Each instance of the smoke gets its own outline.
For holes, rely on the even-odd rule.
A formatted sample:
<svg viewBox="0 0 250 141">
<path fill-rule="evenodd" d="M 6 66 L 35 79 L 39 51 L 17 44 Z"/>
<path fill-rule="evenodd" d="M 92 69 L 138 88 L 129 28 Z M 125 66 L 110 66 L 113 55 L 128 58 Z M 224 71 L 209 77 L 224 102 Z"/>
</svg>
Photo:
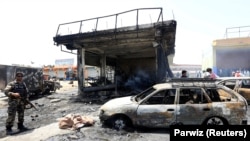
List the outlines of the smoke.
<svg viewBox="0 0 250 141">
<path fill-rule="evenodd" d="M 249 64 L 250 60 L 249 53 L 250 55 L 250 50 L 246 48 L 235 48 L 230 49 L 226 48 L 227 49 L 217 49 L 216 54 L 216 65 L 217 69 L 214 69 L 214 72 L 218 74 L 220 76 L 224 77 L 228 76 L 232 76 L 232 72 L 239 71 L 250 71 L 250 66 Z"/>
<path fill-rule="evenodd" d="M 130 76 L 125 84 L 124 84 L 126 89 L 133 90 L 141 91 L 151 86 L 155 83 L 155 80 L 150 77 L 150 74 L 145 72 L 146 71 L 140 70 L 139 69 L 136 73 Z"/>
</svg>

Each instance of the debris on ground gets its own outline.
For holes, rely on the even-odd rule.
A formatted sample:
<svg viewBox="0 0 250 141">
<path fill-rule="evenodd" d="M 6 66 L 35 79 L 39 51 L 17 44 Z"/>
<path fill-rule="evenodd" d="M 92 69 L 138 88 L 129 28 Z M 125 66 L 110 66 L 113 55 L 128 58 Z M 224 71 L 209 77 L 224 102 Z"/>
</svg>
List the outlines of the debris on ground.
<svg viewBox="0 0 250 141">
<path fill-rule="evenodd" d="M 78 130 L 78 129 L 83 127 L 86 126 L 90 126 L 94 125 L 95 122 L 93 118 L 87 116 L 83 116 L 79 114 L 69 114 L 65 116 L 64 117 L 59 119 L 59 128 L 62 129 Z"/>
</svg>

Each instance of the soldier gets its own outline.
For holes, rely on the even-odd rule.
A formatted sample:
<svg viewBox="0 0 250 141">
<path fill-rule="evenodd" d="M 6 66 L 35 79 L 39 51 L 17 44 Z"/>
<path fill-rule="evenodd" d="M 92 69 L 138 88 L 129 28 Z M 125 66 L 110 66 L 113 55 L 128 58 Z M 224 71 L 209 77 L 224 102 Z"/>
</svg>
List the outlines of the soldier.
<svg viewBox="0 0 250 141">
<path fill-rule="evenodd" d="M 8 111 L 8 116 L 6 122 L 6 134 L 9 135 L 13 134 L 14 133 L 12 129 L 15 120 L 16 114 L 17 112 L 18 114 L 18 127 L 19 131 L 24 131 L 28 129 L 23 125 L 24 119 L 25 102 L 24 103 L 23 99 L 28 99 L 28 90 L 25 83 L 23 81 L 23 73 L 19 72 L 17 72 L 15 76 L 15 80 L 7 84 L 6 88 L 4 90 L 5 95 L 8 97 L 8 106 L 9 104 Z"/>
</svg>

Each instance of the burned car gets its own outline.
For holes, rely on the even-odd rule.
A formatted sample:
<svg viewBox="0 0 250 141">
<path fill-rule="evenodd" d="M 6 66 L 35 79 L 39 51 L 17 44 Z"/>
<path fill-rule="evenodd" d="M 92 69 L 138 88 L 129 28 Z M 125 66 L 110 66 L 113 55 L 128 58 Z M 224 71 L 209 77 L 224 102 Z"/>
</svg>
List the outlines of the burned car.
<svg viewBox="0 0 250 141">
<path fill-rule="evenodd" d="M 250 77 L 220 77 L 216 79 L 218 82 L 218 84 L 222 84 L 232 89 L 242 95 L 247 101 L 250 106 Z"/>
<path fill-rule="evenodd" d="M 118 130 L 125 129 L 129 129 L 129 127 L 138 127 L 161 128 L 167 128 L 171 125 L 242 125 L 247 124 L 247 108 L 248 106 L 245 98 L 235 91 L 223 85 L 217 84 L 215 80 L 200 78 L 202 79 L 196 79 L 187 78 L 183 79 L 173 79 L 165 83 L 157 84 L 136 95 L 112 99 L 110 100 L 100 107 L 99 117 L 102 124 Z"/>
</svg>

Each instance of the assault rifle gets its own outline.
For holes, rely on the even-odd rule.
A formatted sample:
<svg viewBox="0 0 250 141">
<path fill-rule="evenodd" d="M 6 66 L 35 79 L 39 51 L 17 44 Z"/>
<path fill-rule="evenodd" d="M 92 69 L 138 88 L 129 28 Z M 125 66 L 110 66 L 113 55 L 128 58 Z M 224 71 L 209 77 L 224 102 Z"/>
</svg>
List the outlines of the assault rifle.
<svg viewBox="0 0 250 141">
<path fill-rule="evenodd" d="M 22 100 L 28 105 L 30 105 L 30 108 L 26 108 L 28 109 L 33 108 L 38 111 L 39 111 L 35 105 L 28 100 L 24 98 L 21 98 L 21 100 Z"/>
<path fill-rule="evenodd" d="M 39 111 L 33 103 L 31 103 L 28 99 L 24 98 L 27 97 L 27 93 L 24 92 L 24 90 L 20 90 L 12 88 L 13 89 L 15 90 L 12 92 L 19 93 L 21 97 L 20 98 L 26 105 L 30 105 L 30 107 L 29 108 L 25 108 L 28 109 L 33 108 L 38 111 Z"/>
</svg>

